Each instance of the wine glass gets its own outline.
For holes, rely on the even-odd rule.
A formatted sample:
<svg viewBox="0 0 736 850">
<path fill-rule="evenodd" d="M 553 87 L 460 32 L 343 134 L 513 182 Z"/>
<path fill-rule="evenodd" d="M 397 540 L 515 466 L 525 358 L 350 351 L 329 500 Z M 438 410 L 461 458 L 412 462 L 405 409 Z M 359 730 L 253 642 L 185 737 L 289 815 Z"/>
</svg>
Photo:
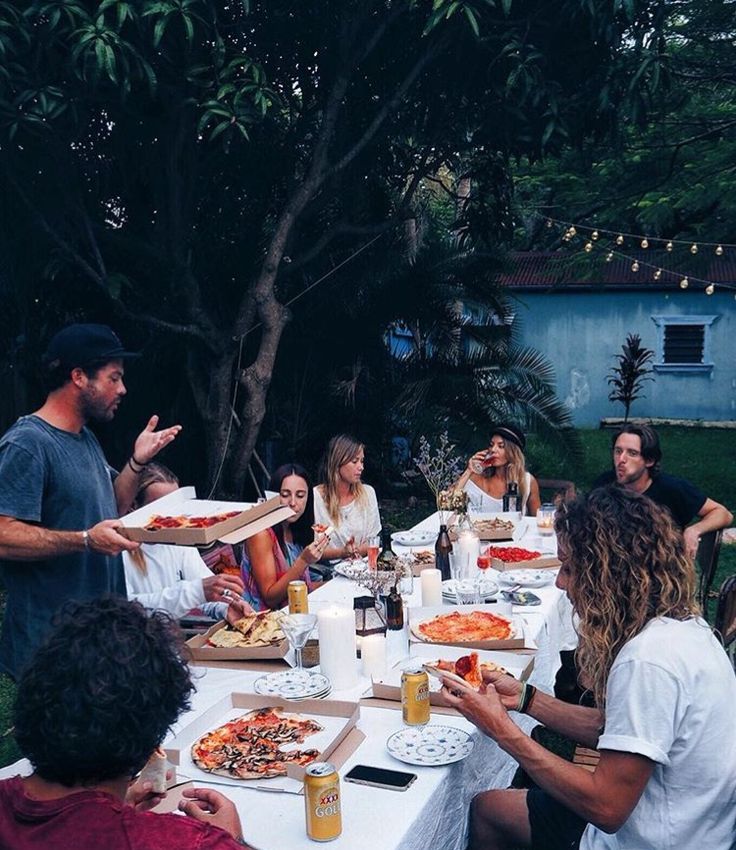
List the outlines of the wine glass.
<svg viewBox="0 0 736 850">
<path fill-rule="evenodd" d="M 285 616 L 281 619 L 279 624 L 296 655 L 296 670 L 299 672 L 304 672 L 302 661 L 302 652 L 305 645 L 317 622 L 317 616 L 313 614 L 290 614 Z"/>
<path fill-rule="evenodd" d="M 377 560 L 381 544 L 381 540 L 380 536 L 372 536 L 367 539 L 367 553 L 369 570 L 377 570 Z"/>
</svg>

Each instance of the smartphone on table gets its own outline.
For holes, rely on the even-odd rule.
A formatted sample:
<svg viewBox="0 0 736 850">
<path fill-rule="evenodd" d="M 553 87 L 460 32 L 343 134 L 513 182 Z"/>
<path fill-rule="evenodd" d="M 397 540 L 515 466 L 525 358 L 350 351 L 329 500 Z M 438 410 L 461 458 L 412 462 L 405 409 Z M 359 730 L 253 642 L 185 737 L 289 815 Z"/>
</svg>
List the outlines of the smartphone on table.
<svg viewBox="0 0 736 850">
<path fill-rule="evenodd" d="M 404 791 L 416 780 L 417 775 L 412 773 L 364 765 L 355 765 L 344 777 L 345 781 L 391 790 Z"/>
</svg>

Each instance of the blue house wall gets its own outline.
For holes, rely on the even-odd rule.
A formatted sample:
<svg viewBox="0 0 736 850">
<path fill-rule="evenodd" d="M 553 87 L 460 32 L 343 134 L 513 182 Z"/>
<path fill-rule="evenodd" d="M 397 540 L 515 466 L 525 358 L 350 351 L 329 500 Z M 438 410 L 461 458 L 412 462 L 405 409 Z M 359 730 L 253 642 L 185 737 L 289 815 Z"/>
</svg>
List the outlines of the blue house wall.
<svg viewBox="0 0 736 850">
<path fill-rule="evenodd" d="M 573 290 L 562 288 L 541 291 L 527 290 L 513 292 L 518 305 L 515 320 L 520 344 L 536 348 L 555 365 L 558 397 L 571 408 L 576 426 L 597 426 L 601 418 L 623 415 L 624 405 L 607 400 L 610 389 L 606 379 L 628 333 L 640 334 L 643 345 L 655 351 L 654 363 L 662 363 L 662 331 L 653 317 L 708 317 L 703 367 L 657 368 L 644 386 L 644 397 L 634 401 L 631 416 L 717 420 L 736 420 L 736 304 L 733 291 L 721 290 L 710 296 L 694 289 L 686 291 Z"/>
</svg>

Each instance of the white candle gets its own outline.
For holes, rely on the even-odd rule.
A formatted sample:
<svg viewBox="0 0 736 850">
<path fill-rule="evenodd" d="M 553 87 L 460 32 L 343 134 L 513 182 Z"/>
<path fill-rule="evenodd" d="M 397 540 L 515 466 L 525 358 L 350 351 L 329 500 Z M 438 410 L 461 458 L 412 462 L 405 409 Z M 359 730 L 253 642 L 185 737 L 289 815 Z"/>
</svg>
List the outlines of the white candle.
<svg viewBox="0 0 736 850">
<path fill-rule="evenodd" d="M 355 617 L 353 610 L 334 605 L 317 612 L 320 656 L 320 671 L 329 678 L 335 691 L 351 688 L 357 684 Z"/>
<path fill-rule="evenodd" d="M 420 576 L 422 607 L 438 606 L 442 604 L 442 582 L 440 569 L 426 569 L 421 571 Z"/>
<path fill-rule="evenodd" d="M 468 555 L 468 563 L 472 573 L 476 566 L 478 557 L 480 553 L 480 540 L 475 534 L 461 534 L 453 545 L 453 551 L 460 555 Z"/>
<path fill-rule="evenodd" d="M 362 637 L 361 659 L 362 657 L 362 671 L 363 675 L 369 678 L 380 678 L 385 674 L 387 667 L 387 642 L 386 637 L 382 634 L 375 634 Z"/>
</svg>

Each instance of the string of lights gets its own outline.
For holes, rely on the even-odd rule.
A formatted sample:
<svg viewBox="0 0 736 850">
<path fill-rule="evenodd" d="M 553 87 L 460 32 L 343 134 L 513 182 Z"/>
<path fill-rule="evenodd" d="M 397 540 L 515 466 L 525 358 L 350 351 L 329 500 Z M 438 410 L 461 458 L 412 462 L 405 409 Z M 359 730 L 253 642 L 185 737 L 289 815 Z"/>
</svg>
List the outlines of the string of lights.
<svg viewBox="0 0 736 850">
<path fill-rule="evenodd" d="M 617 259 L 629 262 L 632 272 L 649 271 L 654 282 L 670 279 L 679 281 L 680 288 L 686 290 L 692 285 L 702 285 L 706 295 L 713 295 L 717 288 L 736 291 L 736 282 L 732 283 L 721 281 L 717 284 L 710 280 L 663 266 L 654 261 L 650 262 L 640 256 L 633 256 L 625 250 L 630 246 L 641 251 L 652 251 L 663 250 L 670 254 L 681 248 L 687 249 L 692 256 L 697 255 L 701 250 L 711 250 L 716 257 L 723 257 L 729 249 L 736 251 L 736 244 L 698 240 L 666 239 L 587 225 L 546 216 L 539 216 L 544 218 L 547 228 L 556 228 L 562 232 L 562 241 L 568 243 L 583 241 L 583 252 L 587 254 L 598 253 L 605 255 L 605 261 L 610 262 Z M 646 280 L 643 273 L 642 281 Z"/>
</svg>

